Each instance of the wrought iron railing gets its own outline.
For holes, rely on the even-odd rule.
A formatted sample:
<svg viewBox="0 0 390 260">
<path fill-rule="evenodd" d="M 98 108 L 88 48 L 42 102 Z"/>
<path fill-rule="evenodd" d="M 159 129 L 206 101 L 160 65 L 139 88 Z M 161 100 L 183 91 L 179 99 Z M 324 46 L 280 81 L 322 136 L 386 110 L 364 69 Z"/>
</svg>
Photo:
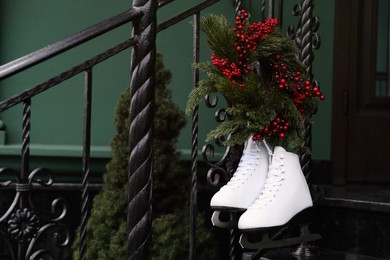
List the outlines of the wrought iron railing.
<svg viewBox="0 0 390 260">
<path fill-rule="evenodd" d="M 82 192 L 81 199 L 81 228 L 80 251 L 81 259 L 85 259 L 86 245 L 86 227 L 88 216 L 88 210 L 90 201 L 89 196 L 90 184 L 89 186 L 90 164 L 91 113 L 92 67 L 138 43 L 134 36 L 82 63 L 59 74 L 41 83 L 0 102 L 0 113 L 18 104 L 23 103 L 21 166 L 20 172 L 5 168 L 0 169 L 3 174 L 11 173 L 15 175 L 17 181 L 15 185 L 16 194 L 10 206 L 1 216 L 0 223 L 6 226 L 8 234 L 3 234 L 2 239 L 8 246 L 9 252 L 4 254 L 10 259 L 46 259 L 55 256 L 45 248 L 37 248 L 38 240 L 47 233 L 52 232 L 58 247 L 70 247 L 70 234 L 68 229 L 62 222 L 68 211 L 66 204 L 61 198 L 56 198 L 51 202 L 52 216 L 48 218 L 43 218 L 32 201 L 31 197 L 36 185 L 50 187 L 54 185 L 54 174 L 48 169 L 40 168 L 30 171 L 30 139 L 31 99 L 42 92 L 52 88 L 65 81 L 81 73 L 85 73 L 84 90 L 84 111 L 83 162 L 82 167 L 83 177 L 81 187 Z M 127 11 L 88 28 L 70 37 L 1 66 L 0 71 L 0 79 L 4 79 L 45 61 L 99 36 L 124 24 L 139 18 L 143 15 L 143 11 L 133 8 Z M 13 181 L 6 181 L 1 183 L 2 187 L 11 185 Z M 46 181 L 39 180 L 45 176 Z"/>
<path fill-rule="evenodd" d="M 49 169 L 41 168 L 30 170 L 30 140 L 31 98 L 79 74 L 84 72 L 84 125 L 82 179 L 81 188 L 80 259 L 86 259 L 88 210 L 90 202 L 89 195 L 90 187 L 89 180 L 90 164 L 91 112 L 92 70 L 94 66 L 127 49 L 132 48 L 131 73 L 130 131 L 129 152 L 127 231 L 128 229 L 127 259 L 149 259 L 151 239 L 152 158 L 153 132 L 152 121 L 153 117 L 155 44 L 156 34 L 191 16 L 194 20 L 193 33 L 193 62 L 199 62 L 200 37 L 199 24 L 200 12 L 220 0 L 206 0 L 195 6 L 158 25 L 156 21 L 157 9 L 168 5 L 173 1 L 135 0 L 131 9 L 88 28 L 66 39 L 8 63 L 0 67 L 0 81 L 43 62 L 127 23 L 133 22 L 133 35 L 126 40 L 107 50 L 41 83 L 0 102 L 0 113 L 18 104 L 23 104 L 22 129 L 21 172 L 6 168 L 0 168 L 0 174 L 12 174 L 16 176 L 16 183 L 10 180 L 1 182 L 0 187 L 15 187 L 15 196 L 11 200 L 10 205 L 0 217 L 0 224 L 7 227 L 0 232 L 3 243 L 1 255 L 6 259 L 34 259 L 59 258 L 54 253 L 45 248 L 39 248 L 38 240 L 46 232 L 50 232 L 58 247 L 70 247 L 69 229 L 62 222 L 68 211 L 67 204 L 59 197 L 51 200 L 52 215 L 44 220 L 31 200 L 33 188 L 43 186 L 49 189 L 54 186 L 54 175 Z M 196 109 L 192 118 L 192 179 L 191 183 L 189 259 L 196 259 L 196 233 L 198 157 L 198 110 Z M 300 10 L 301 24 L 297 31 L 297 39 L 302 51 L 301 59 L 311 68 L 312 56 L 311 42 L 313 29 L 312 20 L 312 1 L 303 1 Z M 239 159 L 240 149 L 236 147 L 228 148 L 222 160 L 215 162 L 205 154 L 214 148 L 209 144 L 203 147 L 203 156 L 210 167 L 210 177 L 216 170 L 221 171 L 226 181 L 230 178 Z M 236 230 L 231 229 L 230 259 L 238 259 Z M 274 1 L 261 1 L 261 11 L 264 17 L 268 8 L 268 15 L 273 15 Z M 193 70 L 193 87 L 197 86 L 199 79 L 199 71 Z M 234 0 L 236 10 L 240 9 L 241 1 Z M 279 0 L 278 5 L 281 11 L 284 2 Z M 211 108 L 215 105 L 209 99 L 208 103 Z M 311 158 L 303 158 L 304 165 Z"/>
</svg>

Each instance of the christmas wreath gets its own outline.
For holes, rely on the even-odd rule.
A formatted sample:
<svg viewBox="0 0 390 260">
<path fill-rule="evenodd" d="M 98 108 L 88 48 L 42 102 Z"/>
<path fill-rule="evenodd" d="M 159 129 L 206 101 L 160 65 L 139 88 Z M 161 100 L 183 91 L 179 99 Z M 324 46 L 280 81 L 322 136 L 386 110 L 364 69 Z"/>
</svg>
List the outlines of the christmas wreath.
<svg viewBox="0 0 390 260">
<path fill-rule="evenodd" d="M 269 18 L 262 22 L 249 23 L 249 13 L 242 9 L 236 17 L 234 27 L 230 26 L 225 17 L 213 14 L 201 18 L 200 28 L 206 35 L 207 42 L 212 51 L 211 62 L 200 63 L 195 65 L 200 71 L 207 73 L 207 79 L 201 80 L 196 88 L 191 91 L 185 112 L 190 113 L 205 96 L 212 93 L 221 93 L 230 104 L 226 111 L 228 119 L 220 124 L 208 134 L 207 140 L 224 139 L 226 145 L 242 144 L 251 136 L 254 141 L 266 140 L 268 144 L 281 146 L 296 152 L 300 151 L 304 142 L 305 130 L 304 126 L 306 121 L 311 119 L 311 115 L 316 111 L 319 101 L 325 99 L 317 83 L 310 80 L 306 67 L 297 59 L 299 50 L 293 40 L 286 36 L 278 25 L 278 20 L 274 18 Z"/>
</svg>

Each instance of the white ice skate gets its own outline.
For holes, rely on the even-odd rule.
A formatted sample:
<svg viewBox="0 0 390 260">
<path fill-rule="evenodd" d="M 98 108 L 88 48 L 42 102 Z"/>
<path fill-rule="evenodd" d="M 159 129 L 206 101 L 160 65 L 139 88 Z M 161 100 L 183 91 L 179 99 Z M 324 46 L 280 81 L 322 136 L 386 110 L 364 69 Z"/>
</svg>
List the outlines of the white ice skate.
<svg viewBox="0 0 390 260">
<path fill-rule="evenodd" d="M 249 138 L 245 144 L 243 154 L 236 170 L 229 182 L 225 185 L 216 193 L 215 193 L 210 202 L 210 207 L 215 210 L 212 219 L 213 224 L 220 227 L 228 227 L 219 220 L 219 214 L 223 211 L 236 212 L 241 213 L 247 209 L 251 205 L 261 192 L 263 184 L 264 184 L 268 170 L 268 158 L 269 156 L 267 150 L 262 142 L 256 142 Z M 237 220 L 231 220 L 228 225 L 229 227 L 237 224 Z"/>
<path fill-rule="evenodd" d="M 307 208 L 313 205 L 309 189 L 305 178 L 302 172 L 298 155 L 293 153 L 287 152 L 284 148 L 277 146 L 274 150 L 271 163 L 269 166 L 269 171 L 265 183 L 261 192 L 253 204 L 249 206 L 247 210 L 240 218 L 238 225 L 239 230 L 247 230 L 262 229 L 270 227 L 281 226 L 285 224 L 297 214 Z"/>
<path fill-rule="evenodd" d="M 255 243 L 248 240 L 247 234 L 243 234 L 240 239 L 241 245 L 245 248 L 255 249 L 260 247 L 265 248 L 279 247 L 299 243 L 316 240 L 321 237 L 317 234 L 311 234 L 308 228 L 308 223 L 297 221 L 297 223 L 301 228 L 301 234 L 296 237 L 281 240 L 275 242 L 269 235 L 268 230 L 277 230 L 274 236 L 279 236 L 287 227 L 287 223 L 304 215 L 305 211 L 313 206 L 311 195 L 305 178 L 302 172 L 298 155 L 287 151 L 278 145 L 273 151 L 272 160 L 269 166 L 269 171 L 261 193 L 253 203 L 241 216 L 238 222 L 238 228 L 243 232 L 249 232 L 264 231 L 263 236 L 261 241 Z"/>
</svg>

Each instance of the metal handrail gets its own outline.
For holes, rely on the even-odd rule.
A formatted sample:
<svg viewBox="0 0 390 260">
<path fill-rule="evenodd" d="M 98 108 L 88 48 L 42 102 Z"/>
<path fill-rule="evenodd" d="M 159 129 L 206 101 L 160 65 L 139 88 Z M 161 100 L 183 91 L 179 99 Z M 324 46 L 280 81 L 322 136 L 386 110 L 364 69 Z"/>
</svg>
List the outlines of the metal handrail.
<svg viewBox="0 0 390 260">
<path fill-rule="evenodd" d="M 142 9 L 133 8 L 105 20 L 87 28 L 69 37 L 31 53 L 5 64 L 0 67 L 0 80 L 4 79 L 31 67 L 66 51 L 72 48 L 80 45 L 103 34 L 129 22 L 143 15 Z"/>
</svg>

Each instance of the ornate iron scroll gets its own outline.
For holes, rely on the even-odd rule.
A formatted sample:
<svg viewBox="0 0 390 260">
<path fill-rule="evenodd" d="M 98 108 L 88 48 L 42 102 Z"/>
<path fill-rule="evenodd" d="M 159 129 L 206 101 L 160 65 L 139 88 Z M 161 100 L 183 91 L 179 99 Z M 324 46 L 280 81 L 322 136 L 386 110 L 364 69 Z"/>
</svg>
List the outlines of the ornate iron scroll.
<svg viewBox="0 0 390 260">
<path fill-rule="evenodd" d="M 133 8 L 143 10 L 144 15 L 139 19 L 133 22 L 133 33 L 134 37 L 139 39 L 139 44 L 133 47 L 131 71 L 132 72 L 130 96 L 130 114 L 129 149 L 128 196 L 127 227 L 128 232 L 127 249 L 127 259 L 136 259 L 145 260 L 151 258 L 150 250 L 151 244 L 151 209 L 152 187 L 153 134 L 152 127 L 153 127 L 155 56 L 156 18 L 157 0 L 137 0 L 133 1 Z"/>
<path fill-rule="evenodd" d="M 37 249 L 37 247 L 42 247 L 40 238 L 44 236 L 49 241 L 53 241 L 55 245 L 62 248 L 68 246 L 69 242 L 69 232 L 61 223 L 67 212 L 66 206 L 62 200 L 58 198 L 52 202 L 52 210 L 53 218 L 45 219 L 34 202 L 32 196 L 33 185 L 35 184 L 40 186 L 49 187 L 53 184 L 53 174 L 47 169 L 41 167 L 29 172 L 30 138 L 31 99 L 24 100 L 22 130 L 22 156 L 21 169 L 20 173 L 7 168 L 0 168 L 0 174 L 15 176 L 16 182 L 9 180 L 1 182 L 0 186 L 5 187 L 15 185 L 15 194 L 10 205 L 0 217 L 1 239 L 7 244 L 8 252 L 2 252 L 5 258 L 22 260 L 27 259 L 42 259 L 37 257 L 43 253 L 48 256 L 54 259 L 54 256 L 49 248 L 43 249 Z M 53 235 L 53 239 L 48 239 L 48 235 Z M 16 252 L 13 250 L 16 246 Z M 49 233 L 52 230 L 56 230 Z"/>
<path fill-rule="evenodd" d="M 202 149 L 202 155 L 203 159 L 210 167 L 207 174 L 207 179 L 209 183 L 215 186 L 221 185 L 222 183 L 226 183 L 230 180 L 234 173 L 237 167 L 242 154 L 243 149 L 243 145 L 237 145 L 229 147 L 226 147 L 225 151 L 222 157 L 218 160 L 215 159 L 215 145 L 219 147 L 223 147 L 222 140 L 214 140 L 216 145 L 209 143 L 204 145 Z M 237 229 L 229 229 L 229 260 L 235 260 L 239 255 L 239 249 L 238 240 L 239 238 Z M 216 108 L 220 99 L 216 96 L 212 96 L 208 95 L 205 98 L 205 103 L 207 107 L 212 108 Z M 216 122 L 221 123 L 228 119 L 225 112 L 225 108 L 220 108 L 215 113 L 215 118 Z M 232 214 L 229 218 L 233 218 Z"/>
<path fill-rule="evenodd" d="M 210 167 L 207 174 L 207 179 L 209 183 L 216 186 L 222 183 L 227 183 L 233 175 L 237 167 L 242 154 L 243 146 L 237 145 L 231 147 L 227 147 L 223 155 L 219 160 L 215 160 L 215 146 L 222 147 L 222 140 L 215 140 L 215 144 L 208 143 L 203 146 L 202 151 L 202 155 L 203 159 Z M 229 259 L 233 260 L 237 259 L 239 250 L 238 245 L 238 233 L 236 229 L 230 229 L 229 232 L 230 237 L 229 240 Z M 208 94 L 205 98 L 206 105 L 210 108 L 215 108 L 218 104 L 219 100 L 217 96 L 210 97 Z M 224 109 L 218 109 L 215 113 L 215 119 L 219 124 L 227 119 Z"/>
<path fill-rule="evenodd" d="M 5 259 L 19 260 L 30 259 L 55 259 L 55 253 L 52 248 L 65 248 L 69 246 L 70 234 L 66 227 L 61 223 L 67 215 L 67 207 L 64 201 L 58 197 L 51 202 L 51 216 L 48 218 L 43 216 L 40 211 L 43 205 L 34 203 L 32 193 L 35 185 L 46 187 L 50 187 L 54 183 L 52 174 L 48 169 L 42 168 L 37 168 L 24 176 L 13 170 L 6 168 L 1 168 L 0 174 L 9 175 L 14 175 L 17 181 L 8 180 L 0 183 L 0 186 L 5 187 L 15 185 L 16 191 L 13 199 L 7 210 L 0 216 L 0 238 L 7 246 L 7 252 L 2 251 L 1 256 Z M 42 258 L 43 254 L 47 258 Z M 14 251 L 15 245 L 17 249 Z"/>
</svg>

